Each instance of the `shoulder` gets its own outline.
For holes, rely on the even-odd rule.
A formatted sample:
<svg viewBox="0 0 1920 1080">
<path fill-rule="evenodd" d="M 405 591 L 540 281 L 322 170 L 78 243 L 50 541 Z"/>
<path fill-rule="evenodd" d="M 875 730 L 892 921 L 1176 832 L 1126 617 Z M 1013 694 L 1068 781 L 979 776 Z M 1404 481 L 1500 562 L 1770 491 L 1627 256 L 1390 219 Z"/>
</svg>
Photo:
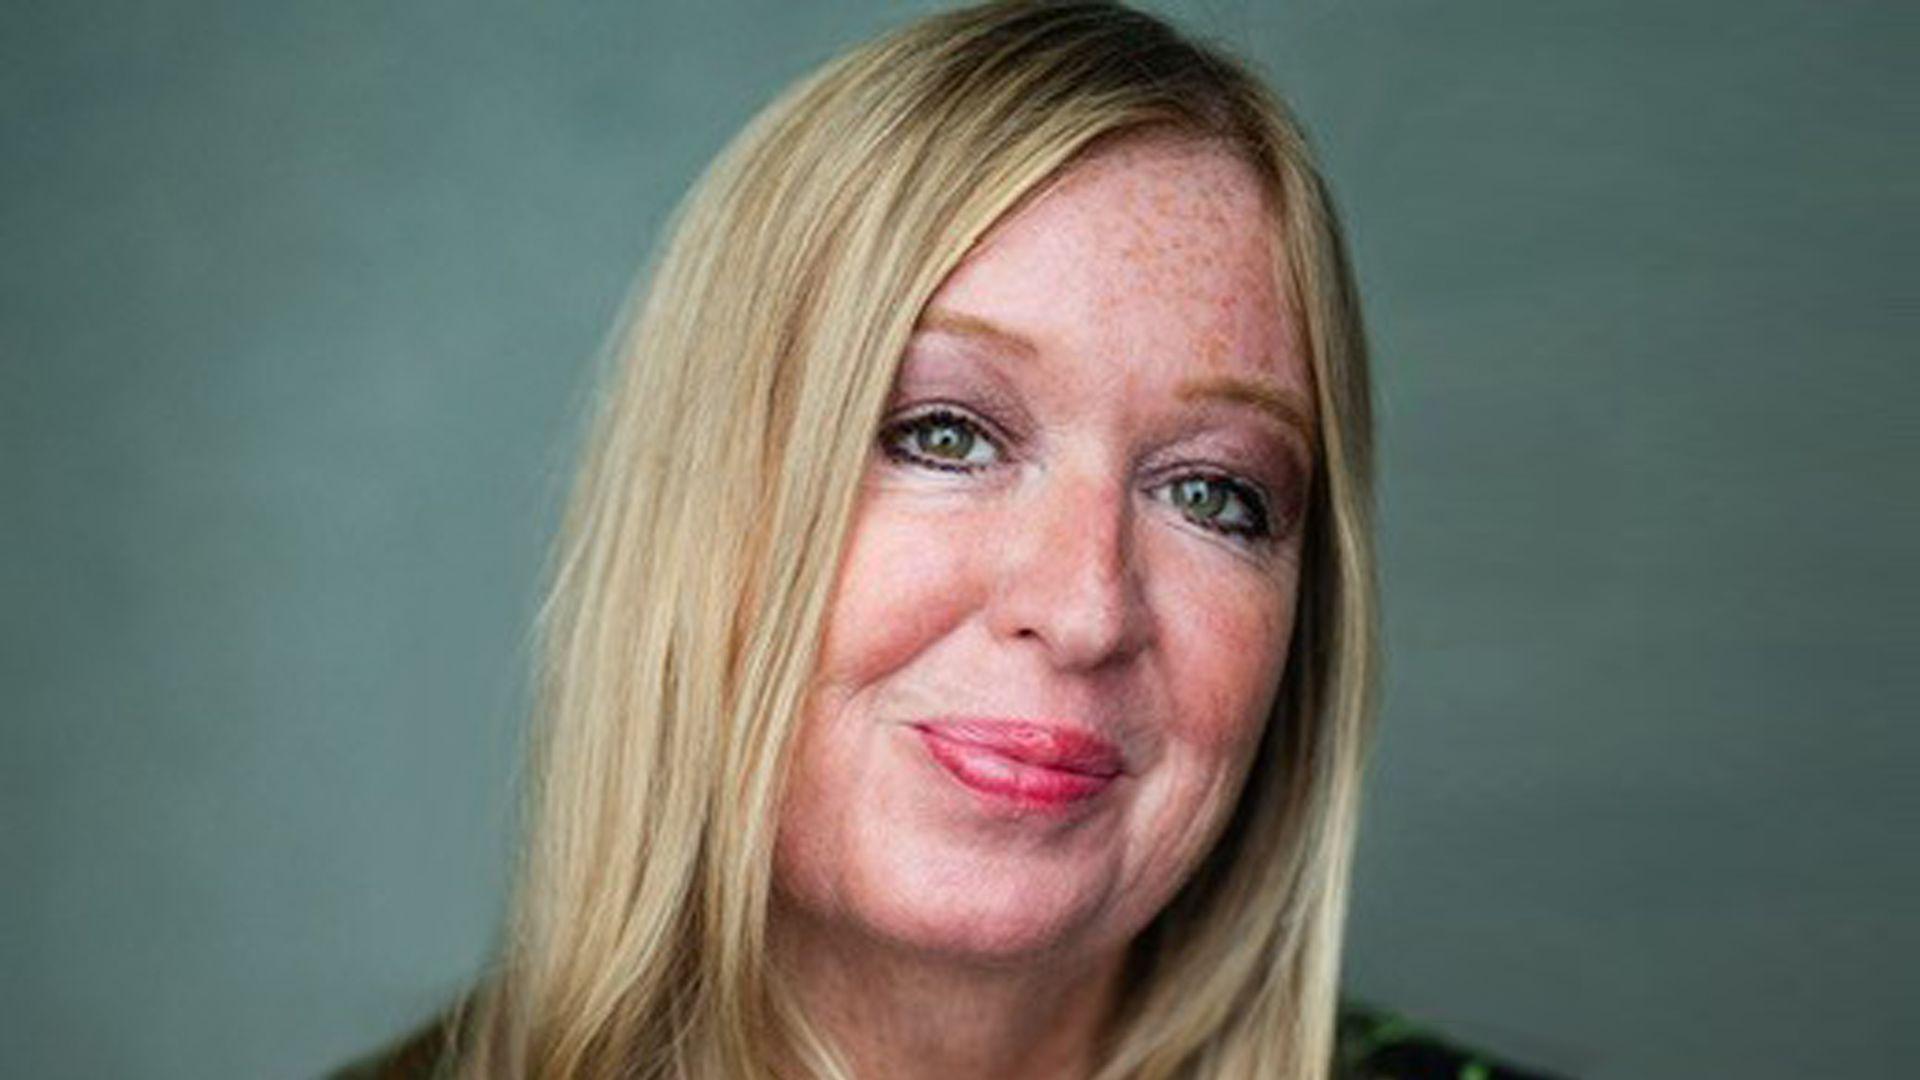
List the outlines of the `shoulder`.
<svg viewBox="0 0 1920 1080">
<path fill-rule="evenodd" d="M 431 1023 L 329 1074 L 326 1080 L 437 1080 L 449 1057 L 448 1053 L 450 1033 L 447 1023 L 443 1020 Z"/>
<path fill-rule="evenodd" d="M 1559 1080 L 1549 1074 L 1522 1068 L 1460 1045 L 1400 1015 L 1359 1002 L 1347 1001 L 1341 1003 L 1338 1021 L 1335 1077 L 1339 1080 Z M 446 1020 L 438 1020 L 410 1033 L 372 1053 L 329 1074 L 328 1080 L 437 1080 L 449 1056 L 450 1030 Z"/>
<path fill-rule="evenodd" d="M 1506 1063 L 1475 1049 L 1464 1047 L 1398 1014 L 1359 1002 L 1347 1001 L 1341 1004 L 1338 1021 L 1335 1077 L 1339 1080 L 1558 1080 L 1551 1075 Z"/>
</svg>

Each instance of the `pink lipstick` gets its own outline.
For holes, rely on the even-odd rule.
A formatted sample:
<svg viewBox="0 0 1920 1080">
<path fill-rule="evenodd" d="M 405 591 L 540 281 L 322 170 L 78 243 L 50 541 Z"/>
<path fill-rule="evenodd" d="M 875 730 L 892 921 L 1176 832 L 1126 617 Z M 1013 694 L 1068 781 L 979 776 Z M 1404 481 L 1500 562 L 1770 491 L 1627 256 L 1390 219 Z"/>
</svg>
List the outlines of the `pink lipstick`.
<svg viewBox="0 0 1920 1080">
<path fill-rule="evenodd" d="M 913 724 L 933 758 L 959 782 L 974 791 L 1031 810 L 1062 810 L 1094 798 L 1124 772 L 1124 760 L 1116 744 L 1081 728 L 1030 721 L 970 719 L 930 720 Z"/>
</svg>

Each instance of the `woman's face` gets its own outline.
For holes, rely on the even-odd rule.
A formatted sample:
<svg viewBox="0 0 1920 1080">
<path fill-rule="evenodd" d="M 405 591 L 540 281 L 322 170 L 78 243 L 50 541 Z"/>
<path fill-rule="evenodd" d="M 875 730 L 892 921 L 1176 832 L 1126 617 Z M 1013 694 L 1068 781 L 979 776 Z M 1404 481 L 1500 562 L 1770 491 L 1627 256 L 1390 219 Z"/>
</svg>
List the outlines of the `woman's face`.
<svg viewBox="0 0 1920 1080">
<path fill-rule="evenodd" d="M 1275 285 L 1271 214 L 1251 169 L 1227 152 L 1192 142 L 1134 138 L 1091 154 L 983 240 L 934 295 L 904 357 L 865 481 L 783 810 L 777 856 L 778 917 L 949 958 L 1001 961 L 1049 955 L 1103 955 L 1138 933 L 1196 867 L 1231 812 L 1279 684 L 1293 622 L 1310 448 L 1311 398 L 1298 327 Z"/>
</svg>

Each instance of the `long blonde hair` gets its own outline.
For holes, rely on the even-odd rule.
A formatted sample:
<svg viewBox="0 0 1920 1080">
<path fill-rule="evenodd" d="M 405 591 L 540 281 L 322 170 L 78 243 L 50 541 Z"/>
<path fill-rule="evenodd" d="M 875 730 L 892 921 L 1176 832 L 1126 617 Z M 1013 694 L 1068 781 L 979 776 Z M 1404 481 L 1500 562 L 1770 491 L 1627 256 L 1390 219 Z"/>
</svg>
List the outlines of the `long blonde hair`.
<svg viewBox="0 0 1920 1080">
<path fill-rule="evenodd" d="M 1153 129 L 1214 141 L 1242 156 L 1266 183 L 1277 218 L 1278 273 L 1304 326 L 1320 421 L 1297 625 L 1276 710 L 1232 822 L 1199 872 L 1138 940 L 1101 1077 L 1323 1077 L 1328 1067 L 1360 776 L 1375 677 L 1369 391 L 1356 299 L 1330 203 L 1296 124 L 1248 72 L 1144 15 L 1113 4 L 1012 2 L 938 14 L 854 50 L 800 83 L 758 115 L 694 187 L 616 348 L 560 537 L 541 626 L 540 708 L 528 840 L 501 962 L 474 994 L 454 1038 L 462 1074 L 491 1077 L 744 1077 L 785 1070 L 844 1077 L 844 1065 L 768 965 L 767 932 L 773 838 L 785 759 L 805 699 L 855 497 L 899 356 L 926 300 L 984 232 L 1097 140 Z"/>
</svg>

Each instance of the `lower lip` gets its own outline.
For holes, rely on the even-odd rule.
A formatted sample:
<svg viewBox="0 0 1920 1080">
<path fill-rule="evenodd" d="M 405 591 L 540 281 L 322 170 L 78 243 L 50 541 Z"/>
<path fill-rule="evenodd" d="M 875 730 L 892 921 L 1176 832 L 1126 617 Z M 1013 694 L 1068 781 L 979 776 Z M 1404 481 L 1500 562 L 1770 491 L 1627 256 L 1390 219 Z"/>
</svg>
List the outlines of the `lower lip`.
<svg viewBox="0 0 1920 1080">
<path fill-rule="evenodd" d="M 926 729 L 917 729 L 931 756 L 963 785 L 983 795 L 1025 809 L 1039 811 L 1061 811 L 1089 801 L 1110 786 L 1115 776 L 1096 775 L 1022 762 L 983 746 L 948 739 Z"/>
</svg>

